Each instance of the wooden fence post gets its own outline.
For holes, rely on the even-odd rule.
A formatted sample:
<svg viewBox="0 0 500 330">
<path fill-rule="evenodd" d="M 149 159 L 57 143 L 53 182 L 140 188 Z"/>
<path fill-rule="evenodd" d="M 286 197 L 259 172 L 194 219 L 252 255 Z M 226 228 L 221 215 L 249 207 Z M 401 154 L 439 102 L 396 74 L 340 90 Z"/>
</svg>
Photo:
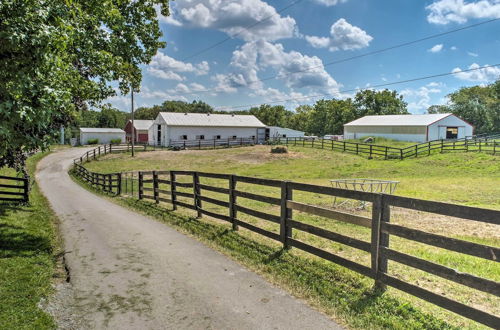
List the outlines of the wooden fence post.
<svg viewBox="0 0 500 330">
<path fill-rule="evenodd" d="M 237 182 L 234 175 L 230 175 L 229 180 L 229 214 L 231 221 L 233 230 L 236 231 L 238 230 L 238 226 L 236 223 L 237 212 L 236 207 L 237 198 L 235 192 L 236 188 L 236 184 Z"/>
<path fill-rule="evenodd" d="M 153 193 L 154 199 L 157 205 L 159 202 L 159 191 L 158 175 L 157 171 L 153 171 Z"/>
<path fill-rule="evenodd" d="M 418 144 L 416 144 L 415 147 L 415 156 L 417 159 L 418 155 Z"/>
<path fill-rule="evenodd" d="M 373 145 L 370 145 L 370 152 L 369 159 L 370 159 L 374 158 L 372 157 L 373 149 Z"/>
<path fill-rule="evenodd" d="M 108 192 L 112 193 L 113 191 L 112 182 L 113 184 L 112 180 L 112 176 L 110 173 L 108 176 Z"/>
<path fill-rule="evenodd" d="M 289 248 L 288 242 L 288 238 L 292 236 L 292 230 L 288 223 L 288 219 L 292 219 L 292 210 L 287 207 L 287 200 L 292 200 L 293 196 L 291 195 L 293 194 L 288 181 L 281 181 L 281 201 L 280 224 L 280 238 L 282 242 L 284 250 Z"/>
<path fill-rule="evenodd" d="M 29 180 L 28 178 L 24 178 L 23 181 L 23 202 L 28 203 L 29 201 Z"/>
<path fill-rule="evenodd" d="M 385 150 L 385 158 L 387 161 L 388 157 L 388 148 L 386 145 Z"/>
<path fill-rule="evenodd" d="M 202 216 L 201 210 L 202 206 L 202 202 L 200 198 L 201 192 L 199 185 L 199 177 L 198 172 L 193 172 L 193 185 L 194 201 L 194 205 L 197 211 L 197 218 L 201 218 Z"/>
<path fill-rule="evenodd" d="M 443 153 L 444 145 L 444 141 L 445 140 L 441 139 L 441 153 Z"/>
<path fill-rule="evenodd" d="M 139 184 L 138 191 L 138 198 L 140 201 L 143 197 L 143 173 L 139 171 L 138 174 L 138 186 Z"/>
<path fill-rule="evenodd" d="M 176 178 L 176 174 L 171 171 L 170 172 L 170 183 L 171 195 L 171 199 L 173 207 L 173 211 L 177 209 L 176 200 L 176 193 L 175 195 L 176 187 L 175 182 Z"/>
<path fill-rule="evenodd" d="M 388 267 L 388 260 L 385 254 L 382 250 L 382 248 L 389 248 L 389 234 L 381 232 L 381 222 L 390 222 L 390 207 L 385 201 L 385 194 L 378 194 L 372 205 L 372 217 L 371 240 L 371 267 L 375 277 L 375 287 L 380 290 L 386 290 L 386 285 L 380 281 L 380 275 L 383 273 L 387 273 Z"/>
<path fill-rule="evenodd" d="M 109 152 L 111 155 L 112 151 L 112 145 L 110 142 L 109 147 Z"/>
<path fill-rule="evenodd" d="M 117 175 L 117 191 L 116 195 L 121 195 L 122 187 L 121 188 L 122 182 L 122 174 L 120 173 L 115 174 Z"/>
<path fill-rule="evenodd" d="M 428 142 L 428 155 L 430 155 L 431 151 L 431 142 Z"/>
<path fill-rule="evenodd" d="M 400 149 L 400 160 L 403 160 L 403 149 Z"/>
</svg>

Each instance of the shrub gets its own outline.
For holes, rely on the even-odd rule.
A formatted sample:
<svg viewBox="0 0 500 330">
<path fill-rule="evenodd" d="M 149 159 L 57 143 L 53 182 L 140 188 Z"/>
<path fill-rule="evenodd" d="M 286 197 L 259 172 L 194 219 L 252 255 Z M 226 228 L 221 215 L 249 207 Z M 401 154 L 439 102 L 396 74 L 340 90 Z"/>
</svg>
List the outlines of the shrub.
<svg viewBox="0 0 500 330">
<path fill-rule="evenodd" d="M 95 139 L 90 139 L 88 140 L 88 144 L 91 145 L 97 144 L 99 143 L 99 139 L 97 138 L 93 138 Z"/>
<path fill-rule="evenodd" d="M 288 153 L 288 151 L 286 147 L 282 146 L 277 146 L 279 147 L 275 147 L 271 149 L 271 153 Z"/>
<path fill-rule="evenodd" d="M 110 142 L 112 144 L 119 144 L 123 141 L 119 138 L 115 139 L 111 139 Z"/>
</svg>

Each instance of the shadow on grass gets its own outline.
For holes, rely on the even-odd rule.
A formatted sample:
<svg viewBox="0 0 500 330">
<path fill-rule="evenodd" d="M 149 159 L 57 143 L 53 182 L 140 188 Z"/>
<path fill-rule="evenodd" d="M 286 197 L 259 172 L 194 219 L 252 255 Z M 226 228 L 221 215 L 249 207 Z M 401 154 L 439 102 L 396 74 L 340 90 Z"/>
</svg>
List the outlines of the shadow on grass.
<svg viewBox="0 0 500 330">
<path fill-rule="evenodd" d="M 300 297 L 310 299 L 323 310 L 329 311 L 329 314 L 339 315 L 352 326 L 362 328 L 449 329 L 453 327 L 431 315 L 422 312 L 388 294 L 373 288 L 373 281 L 356 273 L 322 259 L 297 255 L 293 250 L 285 250 L 281 247 L 264 244 L 243 236 L 221 224 L 213 222 L 201 221 L 193 217 L 183 216 L 152 203 L 123 197 L 121 201 L 127 205 L 143 212 L 194 236 L 229 255 L 254 270 L 271 276 L 272 280 Z"/>
</svg>

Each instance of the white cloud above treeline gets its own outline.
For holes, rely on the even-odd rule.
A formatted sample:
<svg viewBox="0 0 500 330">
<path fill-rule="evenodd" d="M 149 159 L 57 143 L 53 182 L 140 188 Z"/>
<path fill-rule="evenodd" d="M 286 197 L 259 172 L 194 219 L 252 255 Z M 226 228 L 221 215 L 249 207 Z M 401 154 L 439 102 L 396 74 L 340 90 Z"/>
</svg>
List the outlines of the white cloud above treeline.
<svg viewBox="0 0 500 330">
<path fill-rule="evenodd" d="M 340 3 L 344 3 L 348 1 L 346 0 L 313 0 L 314 2 L 327 6 L 332 6 L 336 5 Z"/>
<path fill-rule="evenodd" d="M 479 69 L 477 70 L 465 72 L 462 72 L 462 69 L 458 67 L 452 70 L 453 73 L 455 73 L 454 76 L 459 79 L 474 82 L 489 82 L 497 80 L 500 78 L 500 67 L 488 67 L 480 69 L 480 65 L 476 63 L 472 63 L 467 69 Z M 487 64 L 482 66 L 488 66 Z"/>
<path fill-rule="evenodd" d="M 207 61 L 202 61 L 198 64 L 194 64 L 177 60 L 159 51 L 153 58 L 147 70 L 148 72 L 154 76 L 164 79 L 182 81 L 186 79 L 181 73 L 193 73 L 196 75 L 205 75 L 209 73 L 210 67 Z"/>
<path fill-rule="evenodd" d="M 329 48 L 330 51 L 347 50 L 354 50 L 368 47 L 373 38 L 365 31 L 358 27 L 352 25 L 343 18 L 341 18 L 332 25 L 330 29 L 330 36 L 326 37 L 312 36 L 305 36 L 306 41 L 312 46 L 316 48 Z"/>
<path fill-rule="evenodd" d="M 438 0 L 427 6 L 426 8 L 429 12 L 427 18 L 428 22 L 435 24 L 464 23 L 471 19 L 500 18 L 500 0 L 483 0 L 475 1 L 453 0 Z"/>
</svg>

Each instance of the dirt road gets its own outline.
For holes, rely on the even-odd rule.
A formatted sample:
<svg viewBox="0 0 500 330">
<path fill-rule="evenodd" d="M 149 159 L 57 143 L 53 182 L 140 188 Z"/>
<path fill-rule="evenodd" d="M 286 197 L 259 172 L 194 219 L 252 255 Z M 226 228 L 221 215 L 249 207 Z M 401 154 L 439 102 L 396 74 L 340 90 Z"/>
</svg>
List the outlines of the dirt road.
<svg viewBox="0 0 500 330">
<path fill-rule="evenodd" d="M 87 150 L 72 148 L 53 153 L 42 160 L 38 167 L 37 180 L 61 221 L 60 227 L 64 241 L 66 254 L 65 259 L 70 272 L 71 296 L 61 308 L 70 310 L 76 320 L 76 328 L 91 329 L 341 329 L 338 325 L 323 315 L 224 256 L 165 225 L 116 205 L 89 192 L 72 181 L 66 172 L 74 159 Z"/>
</svg>

